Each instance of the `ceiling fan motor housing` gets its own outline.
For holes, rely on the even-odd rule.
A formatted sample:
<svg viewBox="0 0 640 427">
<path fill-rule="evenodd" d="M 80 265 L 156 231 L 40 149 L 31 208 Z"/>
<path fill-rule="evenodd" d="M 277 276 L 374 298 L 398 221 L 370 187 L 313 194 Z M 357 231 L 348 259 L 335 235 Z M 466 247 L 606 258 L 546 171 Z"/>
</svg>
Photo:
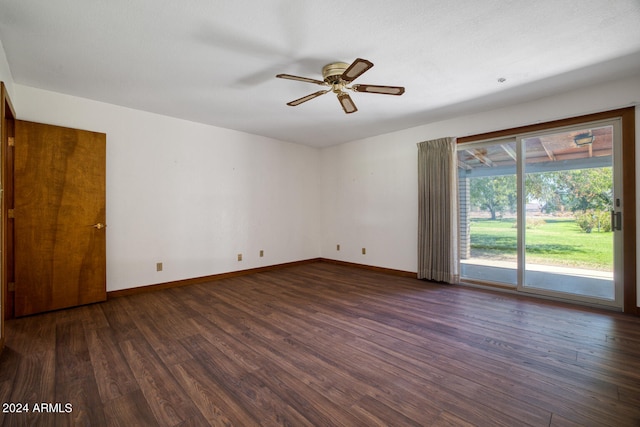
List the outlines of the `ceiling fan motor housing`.
<svg viewBox="0 0 640 427">
<path fill-rule="evenodd" d="M 337 62 L 336 63 L 332 63 L 325 65 L 322 69 L 322 73 L 324 81 L 331 84 L 337 83 L 344 72 L 349 66 L 349 63 Z"/>
</svg>

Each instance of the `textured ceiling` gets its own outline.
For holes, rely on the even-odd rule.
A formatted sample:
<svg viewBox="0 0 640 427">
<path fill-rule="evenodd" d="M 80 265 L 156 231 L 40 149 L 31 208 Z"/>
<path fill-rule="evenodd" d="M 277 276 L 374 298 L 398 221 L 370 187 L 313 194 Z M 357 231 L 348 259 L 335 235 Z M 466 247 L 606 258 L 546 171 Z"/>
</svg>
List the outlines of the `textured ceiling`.
<svg viewBox="0 0 640 427">
<path fill-rule="evenodd" d="M 44 1 L 0 0 L 0 36 L 15 83 L 21 84 L 293 142 L 320 147 L 399 130 L 445 118 L 524 101 L 578 87 L 638 73 L 640 69 L 640 0 L 396 0 L 337 1 L 277 0 L 48 0 Z M 355 82 L 406 86 L 406 93 L 400 97 L 360 93 L 351 94 L 360 111 L 346 116 L 332 93 L 292 108 L 285 103 L 319 90 L 312 84 L 273 78 L 279 72 L 321 79 L 321 66 L 334 61 L 350 62 L 359 56 L 376 64 Z"/>
</svg>

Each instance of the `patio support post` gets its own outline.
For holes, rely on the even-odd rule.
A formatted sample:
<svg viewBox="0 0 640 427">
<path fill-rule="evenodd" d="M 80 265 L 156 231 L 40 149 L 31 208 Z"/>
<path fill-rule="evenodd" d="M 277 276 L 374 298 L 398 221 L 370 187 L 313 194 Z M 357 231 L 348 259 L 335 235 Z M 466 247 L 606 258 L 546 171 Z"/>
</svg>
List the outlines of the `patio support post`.
<svg viewBox="0 0 640 427">
<path fill-rule="evenodd" d="M 470 179 L 461 177 L 459 175 L 459 211 L 459 219 L 460 223 L 459 227 L 460 233 L 460 259 L 470 259 L 470 222 L 469 218 L 471 209 L 470 198 Z"/>
</svg>

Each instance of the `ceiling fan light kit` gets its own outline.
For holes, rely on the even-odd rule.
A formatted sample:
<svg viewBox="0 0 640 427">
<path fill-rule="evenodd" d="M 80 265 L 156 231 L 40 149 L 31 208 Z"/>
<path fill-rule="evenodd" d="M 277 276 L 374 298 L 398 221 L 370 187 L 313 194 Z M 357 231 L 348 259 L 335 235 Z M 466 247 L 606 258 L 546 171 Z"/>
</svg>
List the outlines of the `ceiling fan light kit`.
<svg viewBox="0 0 640 427">
<path fill-rule="evenodd" d="M 405 87 L 361 84 L 350 85 L 353 81 L 371 68 L 374 64 L 366 59 L 358 58 L 352 63 L 336 62 L 325 65 L 322 69 L 323 81 L 310 78 L 286 74 L 279 74 L 275 77 L 285 79 L 294 80 L 331 87 L 328 89 L 319 91 L 287 103 L 290 106 L 297 106 L 303 103 L 320 96 L 330 91 L 336 94 L 339 102 L 345 113 L 350 114 L 358 110 L 347 91 L 361 92 L 391 95 L 403 95 Z"/>
</svg>

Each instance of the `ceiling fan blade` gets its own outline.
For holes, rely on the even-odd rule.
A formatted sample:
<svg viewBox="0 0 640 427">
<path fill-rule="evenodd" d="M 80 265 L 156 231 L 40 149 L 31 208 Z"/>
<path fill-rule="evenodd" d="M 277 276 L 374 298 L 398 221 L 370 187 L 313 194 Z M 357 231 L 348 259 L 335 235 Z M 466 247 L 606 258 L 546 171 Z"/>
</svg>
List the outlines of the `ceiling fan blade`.
<svg viewBox="0 0 640 427">
<path fill-rule="evenodd" d="M 279 74 L 275 76 L 278 78 L 287 79 L 305 82 L 318 84 L 320 85 L 327 86 L 328 84 L 323 81 L 315 79 L 297 76 L 286 74 Z"/>
<path fill-rule="evenodd" d="M 357 58 L 343 73 L 341 76 L 341 79 L 346 82 L 351 82 L 370 69 L 374 64 L 367 60 L 361 58 Z"/>
<path fill-rule="evenodd" d="M 360 84 L 352 85 L 352 89 L 357 92 L 364 92 L 380 94 L 397 95 L 402 95 L 406 89 L 404 87 L 388 86 L 372 85 Z"/>
<path fill-rule="evenodd" d="M 327 90 L 322 90 L 295 100 L 287 103 L 287 105 L 292 106 L 296 106 L 329 92 L 328 88 Z"/>
<path fill-rule="evenodd" d="M 337 97 L 345 113 L 348 114 L 356 112 L 358 110 L 350 96 L 346 93 L 341 93 L 337 95 Z"/>
</svg>

